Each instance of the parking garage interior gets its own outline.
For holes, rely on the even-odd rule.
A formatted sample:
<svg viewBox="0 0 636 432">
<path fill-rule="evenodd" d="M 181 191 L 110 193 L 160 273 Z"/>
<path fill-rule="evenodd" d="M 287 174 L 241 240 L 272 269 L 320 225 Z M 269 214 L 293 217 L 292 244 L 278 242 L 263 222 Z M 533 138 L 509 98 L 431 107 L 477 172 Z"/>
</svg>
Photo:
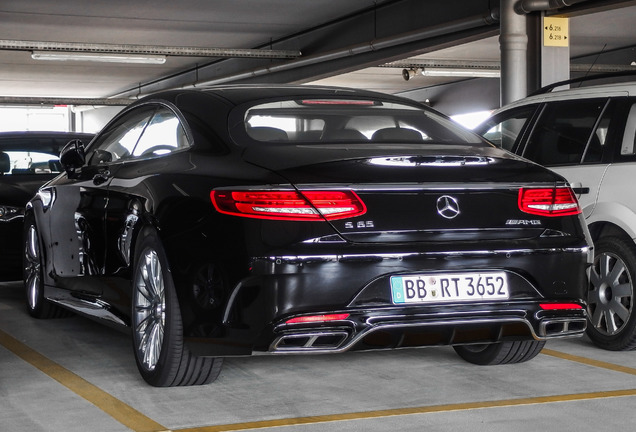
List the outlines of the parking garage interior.
<svg viewBox="0 0 636 432">
<path fill-rule="evenodd" d="M 636 0 L 431 0 L 364 0 L 309 2 L 282 0 L 226 2 L 200 0 L 139 2 L 62 0 L 57 2 L 35 1 L 0 4 L 0 114 L 17 109 L 26 116 L 55 116 L 57 130 L 95 133 L 130 102 L 165 89 L 200 89 L 223 84 L 294 84 L 354 87 L 403 96 L 426 104 L 453 118 L 489 112 L 557 81 L 593 75 L 636 72 Z M 531 363 L 478 367 L 464 363 L 447 347 L 323 355 L 229 357 L 217 381 L 204 387 L 150 388 L 136 373 L 129 336 L 79 316 L 45 321 L 31 319 L 25 310 L 23 281 L 7 281 L 0 284 L 0 426 L 6 431 L 182 431 L 203 432 L 241 430 L 290 431 L 458 431 L 605 430 L 627 428 L 636 420 L 633 407 L 636 396 L 636 357 L 633 351 L 616 352 L 597 349 L 587 337 L 551 341 Z M 0 121 L 2 131 L 33 128 L 27 121 L 7 114 Z"/>
</svg>

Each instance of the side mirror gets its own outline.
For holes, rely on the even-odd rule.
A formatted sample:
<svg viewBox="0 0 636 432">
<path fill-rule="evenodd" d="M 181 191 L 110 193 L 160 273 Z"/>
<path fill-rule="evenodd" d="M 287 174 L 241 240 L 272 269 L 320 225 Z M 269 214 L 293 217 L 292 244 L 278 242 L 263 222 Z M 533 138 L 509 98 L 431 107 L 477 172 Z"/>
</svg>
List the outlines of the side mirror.
<svg viewBox="0 0 636 432">
<path fill-rule="evenodd" d="M 65 145 L 60 154 L 60 162 L 67 174 L 71 174 L 75 172 L 75 170 L 85 164 L 85 147 L 83 142 L 79 139 L 75 139 L 70 141 Z"/>
</svg>

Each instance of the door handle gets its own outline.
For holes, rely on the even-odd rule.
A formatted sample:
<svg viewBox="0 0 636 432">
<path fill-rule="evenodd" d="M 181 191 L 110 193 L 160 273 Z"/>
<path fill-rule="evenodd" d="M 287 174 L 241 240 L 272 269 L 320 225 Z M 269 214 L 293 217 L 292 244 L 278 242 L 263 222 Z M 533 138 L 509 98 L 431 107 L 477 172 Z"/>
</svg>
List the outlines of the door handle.
<svg viewBox="0 0 636 432">
<path fill-rule="evenodd" d="M 590 193 L 590 189 L 589 187 L 585 187 L 579 186 L 581 187 L 574 187 L 572 188 L 575 194 L 579 195 L 584 194 L 588 194 Z"/>
<path fill-rule="evenodd" d="M 570 183 L 570 186 L 577 197 L 577 198 L 584 194 L 588 194 L 590 193 L 590 189 L 589 187 L 585 187 L 579 182 L 573 182 L 575 183 Z"/>
</svg>

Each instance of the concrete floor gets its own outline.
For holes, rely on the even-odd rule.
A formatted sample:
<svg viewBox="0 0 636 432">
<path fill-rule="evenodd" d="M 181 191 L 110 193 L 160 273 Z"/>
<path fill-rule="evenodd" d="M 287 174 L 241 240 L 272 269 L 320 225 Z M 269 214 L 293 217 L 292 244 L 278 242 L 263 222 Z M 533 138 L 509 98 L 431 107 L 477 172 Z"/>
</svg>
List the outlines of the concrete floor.
<svg viewBox="0 0 636 432">
<path fill-rule="evenodd" d="M 322 356 L 266 356 L 227 359 L 219 379 L 208 386 L 159 389 L 144 384 L 136 369 L 130 341 L 126 335 L 80 317 L 43 321 L 30 318 L 25 312 L 22 286 L 18 283 L 0 283 L 0 429 L 4 431 L 188 431 L 205 432 L 258 429 L 269 432 L 360 431 L 507 431 L 590 431 L 629 430 L 636 421 L 636 352 L 607 352 L 594 347 L 586 338 L 550 341 L 538 357 L 524 364 L 489 367 L 474 366 L 464 362 L 448 347 Z"/>
</svg>

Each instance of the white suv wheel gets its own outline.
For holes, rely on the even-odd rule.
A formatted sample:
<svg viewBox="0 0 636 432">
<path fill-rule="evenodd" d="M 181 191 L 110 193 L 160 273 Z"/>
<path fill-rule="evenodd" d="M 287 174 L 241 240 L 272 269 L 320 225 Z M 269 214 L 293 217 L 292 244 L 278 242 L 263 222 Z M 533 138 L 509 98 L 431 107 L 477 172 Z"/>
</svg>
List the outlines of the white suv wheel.
<svg viewBox="0 0 636 432">
<path fill-rule="evenodd" d="M 619 237 L 607 237 L 599 240 L 596 244 L 596 254 L 593 266 L 590 273 L 590 289 L 588 297 L 588 308 L 590 323 L 588 334 L 594 343 L 606 349 L 615 350 L 626 350 L 636 347 L 636 316 L 634 312 L 634 277 L 636 273 L 636 254 L 634 247 Z"/>
</svg>

